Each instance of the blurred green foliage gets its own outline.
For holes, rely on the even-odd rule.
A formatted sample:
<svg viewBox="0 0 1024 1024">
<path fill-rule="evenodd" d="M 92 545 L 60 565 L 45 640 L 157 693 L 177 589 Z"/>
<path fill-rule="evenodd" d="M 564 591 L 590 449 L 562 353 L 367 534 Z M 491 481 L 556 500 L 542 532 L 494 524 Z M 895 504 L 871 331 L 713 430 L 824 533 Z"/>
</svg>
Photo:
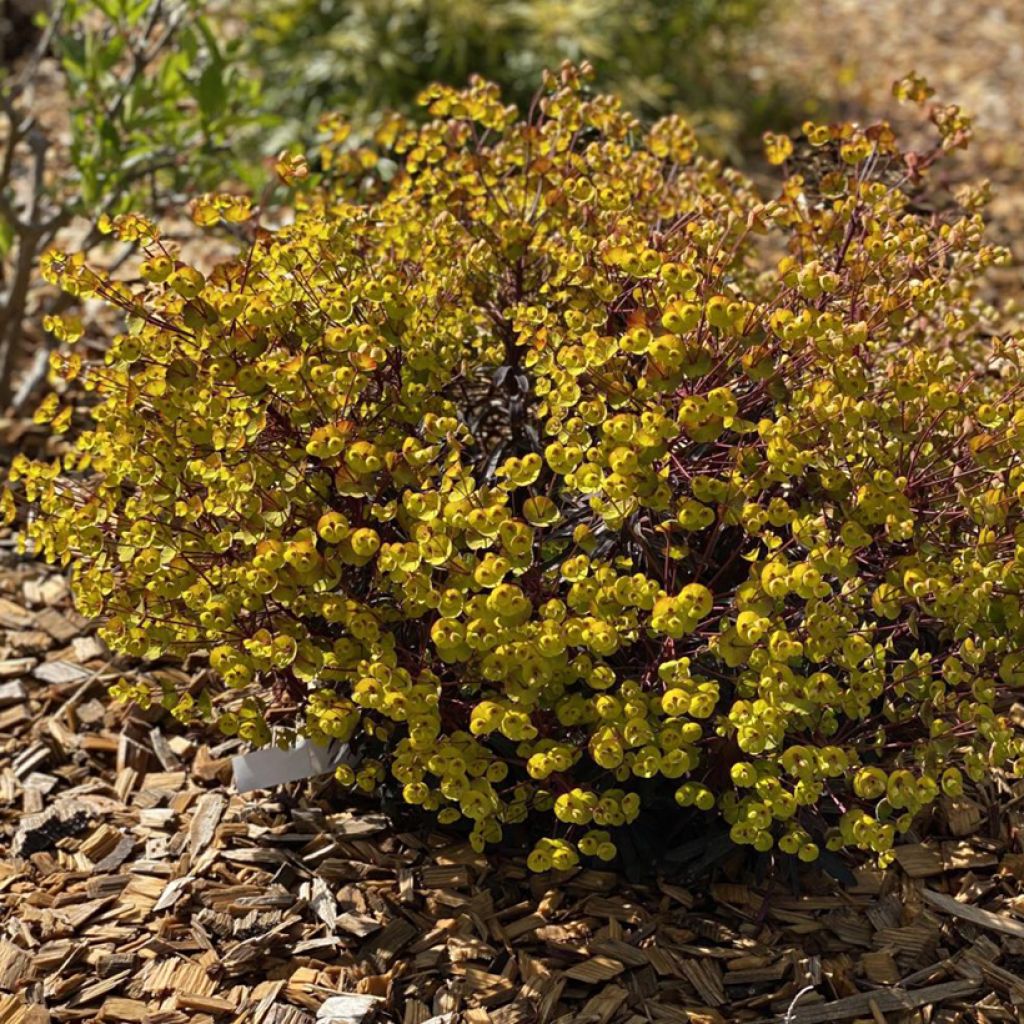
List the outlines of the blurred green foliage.
<svg viewBox="0 0 1024 1024">
<path fill-rule="evenodd" d="M 635 112 L 652 117 L 670 109 L 687 111 L 724 141 L 758 132 L 767 124 L 778 97 L 757 87 L 739 59 L 742 45 L 771 7 L 770 0 L 369 0 L 244 0 L 242 19 L 251 63 L 263 77 L 266 107 L 280 118 L 280 129 L 274 141 L 288 141 L 296 127 L 331 109 L 358 120 L 385 109 L 408 110 L 420 89 L 435 81 L 461 86 L 473 72 L 501 84 L 504 96 L 526 110 L 543 68 L 557 68 L 563 59 L 588 59 L 597 67 L 599 87 L 616 92 Z"/>
<path fill-rule="evenodd" d="M 168 197 L 215 186 L 245 170 L 244 166 L 228 166 L 237 133 L 253 123 L 259 108 L 258 85 L 236 60 L 241 45 L 218 38 L 217 26 L 206 17 L 202 0 L 72 0 L 57 6 L 52 24 L 52 45 L 70 100 L 70 163 L 78 175 L 73 190 L 86 215 L 100 203 L 106 212 L 120 212 L 137 200 L 136 187 L 144 181 L 146 205 L 152 210 L 154 196 Z"/>
</svg>

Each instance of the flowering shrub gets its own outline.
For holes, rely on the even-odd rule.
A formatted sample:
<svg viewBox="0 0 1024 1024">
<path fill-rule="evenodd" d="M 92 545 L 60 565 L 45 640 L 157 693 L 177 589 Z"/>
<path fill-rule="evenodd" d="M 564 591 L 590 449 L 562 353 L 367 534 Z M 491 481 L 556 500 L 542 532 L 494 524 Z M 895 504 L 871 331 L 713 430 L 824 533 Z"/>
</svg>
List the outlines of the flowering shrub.
<svg viewBox="0 0 1024 1024">
<path fill-rule="evenodd" d="M 965 143 L 969 126 L 955 108 L 932 108 L 940 139 L 932 152 L 901 155 L 888 127 L 806 126 L 807 140 L 768 139 L 769 158 L 788 172 L 775 199 L 762 199 L 742 176 L 700 156 L 688 125 L 671 116 L 645 130 L 609 96 L 587 97 L 582 72 L 566 66 L 525 122 L 486 84 L 427 90 L 431 121 L 418 129 L 390 122 L 379 141 L 399 167 L 389 183 L 358 181 L 373 160 L 342 145 L 332 164 L 351 188 L 305 194 L 294 223 L 273 233 L 258 229 L 237 261 L 205 273 L 181 262 L 148 222 L 126 214 L 111 226 L 146 246 L 142 288 L 110 281 L 73 256 L 49 254 L 46 272 L 67 289 L 121 306 L 130 324 L 100 368 L 63 355 L 58 369 L 96 391 L 95 426 L 60 464 L 15 463 L 12 480 L 39 509 L 29 534 L 44 555 L 70 565 L 81 612 L 106 617 L 102 635 L 115 649 L 144 658 L 209 651 L 210 686 L 160 697 L 181 718 L 203 713 L 255 745 L 302 735 L 350 741 L 358 761 L 339 778 L 369 791 L 393 775 L 407 800 L 448 822 L 467 817 L 477 849 L 526 818 L 549 822 L 528 863 L 538 870 L 616 856 L 615 830 L 635 820 L 649 784 L 665 784 L 688 813 L 724 816 L 735 842 L 815 859 L 822 845 L 886 852 L 922 809 L 996 767 L 1024 768 L 1024 744 L 1008 717 L 1014 691 L 1024 684 L 1021 339 L 991 337 L 977 279 L 1003 252 L 984 243 L 978 189 L 938 216 L 912 198 L 940 152 Z M 195 204 L 198 221 L 250 219 L 247 201 L 208 195 Z M 142 684 L 121 684 L 117 696 L 151 700 Z M 291 181 L 307 174 L 301 158 L 278 165 Z M 902 90 L 924 103 L 924 85 L 909 79 Z"/>
</svg>

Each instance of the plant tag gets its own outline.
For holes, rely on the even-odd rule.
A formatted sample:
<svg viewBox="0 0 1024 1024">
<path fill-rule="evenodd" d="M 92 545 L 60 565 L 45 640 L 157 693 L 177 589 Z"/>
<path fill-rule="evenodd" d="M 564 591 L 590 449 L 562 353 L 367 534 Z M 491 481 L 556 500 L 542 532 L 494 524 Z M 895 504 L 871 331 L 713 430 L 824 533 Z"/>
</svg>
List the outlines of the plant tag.
<svg viewBox="0 0 1024 1024">
<path fill-rule="evenodd" d="M 299 739 L 293 748 L 267 747 L 236 756 L 231 760 L 236 789 L 242 793 L 258 789 L 269 789 L 279 785 L 327 774 L 348 757 L 349 751 L 348 744 L 334 741 L 326 745 L 317 744 L 305 739 Z"/>
</svg>

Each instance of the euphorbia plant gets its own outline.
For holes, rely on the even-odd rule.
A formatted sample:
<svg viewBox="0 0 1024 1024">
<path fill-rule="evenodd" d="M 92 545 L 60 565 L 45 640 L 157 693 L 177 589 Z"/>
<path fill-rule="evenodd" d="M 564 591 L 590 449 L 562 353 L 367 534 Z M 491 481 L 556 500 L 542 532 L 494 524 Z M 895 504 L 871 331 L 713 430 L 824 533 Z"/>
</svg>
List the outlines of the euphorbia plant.
<svg viewBox="0 0 1024 1024">
<path fill-rule="evenodd" d="M 61 463 L 15 465 L 15 483 L 39 509 L 28 533 L 41 552 L 72 567 L 76 599 L 114 649 L 145 657 L 207 651 L 216 680 L 206 702 L 172 692 L 161 696 L 183 718 L 204 707 L 224 731 L 259 745 L 300 734 L 349 740 L 359 760 L 339 778 L 370 791 L 390 774 L 409 801 L 448 822 L 467 817 L 477 848 L 526 818 L 548 823 L 528 862 L 537 870 L 615 855 L 615 831 L 635 819 L 651 787 L 667 786 L 686 813 L 724 816 L 735 842 L 814 859 L 822 845 L 887 852 L 923 808 L 991 770 L 1024 764 L 1008 710 L 1023 679 L 1021 339 L 983 332 L 978 276 L 1005 253 L 985 243 L 976 191 L 937 216 L 911 204 L 937 155 L 966 141 L 967 124 L 953 107 L 932 110 L 940 137 L 933 152 L 903 155 L 887 126 L 806 126 L 806 140 L 769 139 L 769 157 L 786 171 L 776 195 L 762 198 L 743 176 L 701 156 L 687 124 L 670 116 L 645 129 L 609 96 L 588 97 L 582 72 L 566 66 L 523 121 L 486 82 L 426 92 L 433 120 L 419 128 L 390 121 L 379 141 L 398 171 L 385 182 L 373 176 L 374 156 L 340 146 L 323 154 L 336 186 L 307 192 L 292 225 L 256 232 L 238 259 L 205 273 L 185 264 L 146 221 L 123 216 L 115 228 L 146 245 L 143 287 L 114 283 L 63 253 L 48 257 L 51 280 L 122 308 L 130 325 L 103 365 L 82 371 L 97 396 L 94 427 Z M 253 211 L 234 197 L 206 196 L 197 203 L 198 220 L 246 220 Z M 281 160 L 286 179 L 306 173 L 301 159 Z M 144 684 L 123 685 L 118 695 L 149 700 Z"/>
</svg>

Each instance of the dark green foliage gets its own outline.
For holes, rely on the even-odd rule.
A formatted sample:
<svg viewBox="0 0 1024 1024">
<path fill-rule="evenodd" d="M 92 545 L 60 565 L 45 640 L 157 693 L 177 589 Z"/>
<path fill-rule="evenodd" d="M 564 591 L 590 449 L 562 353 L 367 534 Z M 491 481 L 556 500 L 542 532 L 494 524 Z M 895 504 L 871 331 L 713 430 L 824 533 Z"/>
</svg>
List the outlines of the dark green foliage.
<svg viewBox="0 0 1024 1024">
<path fill-rule="evenodd" d="M 639 0 L 626 4 L 613 0 L 400 0 L 248 0 L 245 24 L 253 67 L 264 72 L 268 108 L 280 116 L 282 138 L 327 109 L 367 118 L 383 109 L 408 109 L 419 91 L 434 81 L 460 86 L 474 72 L 500 84 L 504 94 L 526 112 L 543 68 L 557 68 L 563 59 L 588 59 L 597 67 L 599 85 L 614 89 L 632 109 L 648 117 L 679 109 L 702 112 L 724 141 L 741 132 L 760 129 L 774 98 L 758 92 L 736 59 L 741 46 L 772 5 L 761 0 Z"/>
</svg>

